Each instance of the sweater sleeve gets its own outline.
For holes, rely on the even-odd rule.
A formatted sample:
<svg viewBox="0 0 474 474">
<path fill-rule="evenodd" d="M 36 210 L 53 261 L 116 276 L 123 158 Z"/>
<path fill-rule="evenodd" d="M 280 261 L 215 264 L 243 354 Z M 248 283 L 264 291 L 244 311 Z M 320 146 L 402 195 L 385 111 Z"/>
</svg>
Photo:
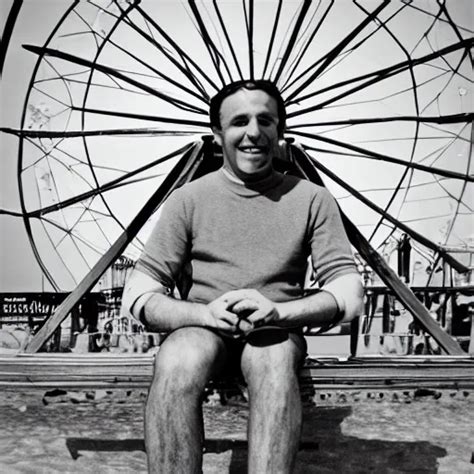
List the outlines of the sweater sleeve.
<svg viewBox="0 0 474 474">
<path fill-rule="evenodd" d="M 177 190 L 168 198 L 163 207 L 159 218 L 152 232 L 136 265 L 136 269 L 148 275 L 170 291 L 177 287 L 181 291 L 181 282 L 188 257 L 190 245 L 190 233 L 183 193 Z"/>
<path fill-rule="evenodd" d="M 352 273 L 357 273 L 349 241 L 343 225 L 339 210 L 335 200 L 326 189 L 320 187 L 312 203 L 311 214 L 309 226 L 310 232 L 309 240 L 311 248 L 311 252 L 312 262 L 315 278 L 321 285 L 325 285 L 334 279 L 345 274 Z"/>
</svg>

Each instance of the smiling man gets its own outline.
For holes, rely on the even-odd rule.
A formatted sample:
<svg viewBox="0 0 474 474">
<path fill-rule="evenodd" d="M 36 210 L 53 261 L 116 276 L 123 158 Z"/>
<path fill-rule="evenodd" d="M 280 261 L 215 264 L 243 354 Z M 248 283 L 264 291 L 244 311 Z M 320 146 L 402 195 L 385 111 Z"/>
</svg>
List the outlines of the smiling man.
<svg viewBox="0 0 474 474">
<path fill-rule="evenodd" d="M 301 405 L 297 374 L 306 352 L 302 326 L 321 326 L 350 320 L 359 313 L 362 302 L 362 287 L 335 202 L 325 189 L 307 181 L 275 172 L 272 163 L 285 128 L 286 112 L 278 88 L 268 81 L 239 81 L 223 88 L 211 101 L 210 117 L 215 139 L 223 149 L 224 164 L 222 168 L 176 190 L 166 202 L 161 216 L 125 289 L 123 305 L 151 330 L 170 332 L 157 353 L 154 375 L 147 402 L 145 421 L 146 447 L 150 472 L 172 473 L 201 473 L 203 433 L 201 402 L 203 391 L 209 379 L 223 373 L 238 372 L 248 385 L 250 406 L 248 426 L 248 473 L 291 472 L 294 466 L 301 428 Z M 304 297 L 304 282 L 309 255 L 321 290 Z M 180 299 L 173 297 L 175 287 L 180 291 Z"/>
</svg>

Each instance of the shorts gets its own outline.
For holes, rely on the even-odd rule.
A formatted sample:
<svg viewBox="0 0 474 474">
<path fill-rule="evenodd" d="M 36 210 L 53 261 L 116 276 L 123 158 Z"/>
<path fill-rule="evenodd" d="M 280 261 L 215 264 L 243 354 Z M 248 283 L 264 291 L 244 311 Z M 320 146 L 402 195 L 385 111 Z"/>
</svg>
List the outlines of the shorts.
<svg viewBox="0 0 474 474">
<path fill-rule="evenodd" d="M 300 328 L 287 329 L 274 326 L 268 327 L 269 326 L 256 329 L 244 336 L 236 337 L 229 336 L 217 330 L 207 328 L 219 335 L 225 343 L 227 352 L 227 360 L 223 370 L 226 378 L 242 377 L 241 366 L 241 358 L 243 350 L 247 343 L 258 346 L 262 346 L 274 344 L 282 341 L 288 339 L 290 333 L 298 336 L 295 340 L 303 354 L 300 363 L 302 367 L 307 355 L 307 343 Z"/>
</svg>

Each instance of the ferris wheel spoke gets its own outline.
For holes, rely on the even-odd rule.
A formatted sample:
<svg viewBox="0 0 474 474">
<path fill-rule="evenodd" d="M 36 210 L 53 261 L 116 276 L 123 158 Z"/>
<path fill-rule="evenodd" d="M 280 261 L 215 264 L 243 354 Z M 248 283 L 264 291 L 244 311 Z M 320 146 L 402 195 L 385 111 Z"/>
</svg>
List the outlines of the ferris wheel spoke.
<svg viewBox="0 0 474 474">
<path fill-rule="evenodd" d="M 407 166 L 399 179 L 394 191 L 392 193 L 384 208 L 385 213 L 389 211 L 396 198 L 400 192 L 403 193 L 402 202 L 405 202 L 408 192 L 409 185 L 411 184 L 414 174 L 413 168 L 408 168 Z M 410 64 L 408 68 L 412 87 L 415 110 L 416 116 L 420 115 L 418 92 L 413 66 Z M 415 127 L 410 156 L 408 160 L 409 163 L 413 163 L 415 159 L 415 153 L 418 142 L 420 127 L 420 122 L 415 122 Z M 410 59 L 410 55 L 404 46 L 386 25 L 386 23 L 382 23 L 382 27 L 390 36 L 404 53 L 408 60 Z M 374 237 L 382 224 L 383 219 L 382 216 L 375 226 L 369 238 L 369 242 Z M 400 189 L 403 183 L 408 176 L 408 184 L 404 189 Z M 401 208 L 400 206 L 397 217 L 400 217 Z M 362 6 L 358 5 L 362 10 L 368 13 Z"/>
<path fill-rule="evenodd" d="M 344 51 L 339 54 L 328 68 L 322 73 L 320 77 L 322 77 L 333 69 L 337 67 L 340 69 L 343 67 L 343 63 L 346 61 L 357 52 L 358 48 L 360 48 L 370 39 L 379 32 L 383 25 L 384 26 L 403 9 L 403 7 L 386 20 L 382 21 L 377 18 L 373 19 L 375 23 L 377 20 L 377 27 L 363 36 L 360 40 L 352 45 Z M 318 63 L 325 59 L 327 55 L 321 57 L 319 62 L 314 64 L 312 67 L 312 69 L 316 68 Z M 359 6 L 356 2 L 354 3 Z"/>
<path fill-rule="evenodd" d="M 87 130 L 72 130 L 64 131 L 21 129 L 15 129 L 7 127 L 0 127 L 0 132 L 17 136 L 17 137 L 46 139 L 61 138 L 92 137 L 97 136 L 119 136 L 123 135 L 158 136 L 195 136 L 196 132 L 181 130 L 164 130 L 152 128 L 135 128 L 113 129 Z M 102 167 L 105 169 L 113 169 L 109 167 Z M 102 166 L 98 165 L 99 169 Z"/>
<path fill-rule="evenodd" d="M 158 47 L 163 54 L 184 74 L 186 78 L 192 82 L 203 95 L 206 99 L 210 99 L 202 84 L 197 80 L 196 76 L 191 69 L 187 66 L 187 63 L 191 64 L 193 67 L 207 83 L 217 91 L 220 89 L 215 83 L 195 61 L 161 28 L 156 21 L 152 18 L 137 4 L 136 9 L 158 32 L 172 47 L 182 59 L 185 63 L 186 67 L 181 66 L 172 56 L 167 53 L 165 49 L 160 46 L 159 43 L 152 38 L 148 37 L 149 40 Z M 137 27 L 133 25 L 137 32 L 146 38 L 148 36 Z"/>
<path fill-rule="evenodd" d="M 410 2 L 406 4 L 410 8 L 418 11 L 430 17 L 433 17 L 434 21 L 439 21 L 443 23 L 450 23 L 449 19 L 444 19 L 440 17 L 440 11 L 435 15 L 431 12 L 428 10 L 424 9 L 419 6 L 419 4 L 415 4 L 412 2 Z M 458 31 L 462 30 L 466 33 L 472 34 L 472 30 L 456 25 Z M 443 5 L 439 2 L 437 2 L 440 7 Z"/>
<path fill-rule="evenodd" d="M 273 79 L 273 80 L 277 84 L 286 66 L 292 52 L 294 48 L 300 31 L 304 20 L 306 16 L 311 5 L 311 1 L 305 0 L 302 5 L 297 19 L 293 28 L 293 30 L 287 44 L 286 49 L 282 56 L 279 67 Z"/>
<path fill-rule="evenodd" d="M 244 17 L 246 25 L 248 46 L 248 53 L 249 69 L 250 79 L 253 80 L 254 78 L 254 68 L 253 45 L 253 39 L 254 17 L 254 4 L 253 0 L 249 0 L 249 11 L 247 14 L 246 0 L 242 0 L 242 5 L 244 13 Z"/>
<path fill-rule="evenodd" d="M 459 140 L 470 144 L 470 139 L 466 138 L 461 135 L 467 126 L 471 125 L 471 128 L 474 120 L 474 114 L 468 113 L 466 116 L 466 120 L 459 122 L 464 124 L 462 128 L 459 132 L 455 132 L 448 129 L 437 127 L 433 125 L 426 124 L 427 128 L 430 128 L 438 132 L 444 133 L 447 139 L 448 136 L 455 140 Z"/>
<path fill-rule="evenodd" d="M 29 217 L 38 217 L 65 208 L 82 201 L 101 194 L 114 188 L 119 184 L 127 180 L 136 175 L 165 162 L 172 158 L 185 153 L 191 149 L 193 145 L 189 144 L 169 154 L 135 170 L 127 173 L 103 185 L 97 187 L 91 190 L 57 203 L 56 204 L 32 211 L 26 211 L 25 215 Z"/>
<path fill-rule="evenodd" d="M 455 259 L 432 241 L 394 217 L 372 202 L 326 167 L 309 155 L 308 155 L 315 167 L 343 188 L 350 192 L 354 197 L 376 212 L 381 215 L 399 229 L 403 230 L 414 239 L 425 246 L 437 252 L 442 254 L 445 259 L 455 268 L 461 271 L 466 271 L 466 267 L 460 262 Z"/>
<path fill-rule="evenodd" d="M 334 67 L 339 65 L 344 61 L 376 33 L 380 29 L 379 25 L 375 30 L 367 34 L 363 38 L 344 52 L 345 46 L 340 50 L 325 70 L 320 74 L 322 76 Z M 322 56 L 297 76 L 292 82 L 286 81 L 281 90 L 284 92 L 289 89 L 324 62 L 333 56 L 335 50 L 330 50 L 329 52 Z M 320 25 L 325 18 L 325 15 L 316 27 L 310 39 L 313 39 Z M 394 17 L 404 8 L 402 7 L 399 11 L 395 13 L 384 22 L 387 23 Z M 288 104 L 300 102 L 296 99 L 288 100 Z M 328 14 L 333 2 L 331 3 L 324 15 Z M 358 34 L 362 32 L 362 30 L 353 38 L 355 39 Z M 312 43 L 308 42 L 307 47 Z M 371 13 L 364 12 L 368 15 Z M 359 6 L 356 1 L 355 4 Z M 293 75 L 294 71 L 290 74 Z M 301 61 L 302 57 L 299 58 Z"/>
<path fill-rule="evenodd" d="M 33 84 L 32 89 L 41 95 L 50 99 L 64 107 L 63 111 L 67 111 L 70 107 L 69 103 L 62 101 L 38 87 L 36 86 L 38 85 L 34 85 Z M 48 119 L 50 118 L 49 116 Z"/>
<path fill-rule="evenodd" d="M 403 203 L 405 203 L 406 197 L 409 190 L 409 185 L 412 179 L 413 175 L 413 170 L 407 167 L 403 172 L 396 185 L 391 195 L 383 209 L 384 213 L 388 213 L 391 206 L 397 197 L 399 192 L 404 193 L 402 200 Z M 383 222 L 385 216 L 381 216 L 379 220 L 373 229 L 369 238 L 369 242 L 374 238 Z M 408 184 L 402 189 L 402 185 L 405 180 L 408 175 Z M 397 217 L 398 219 L 401 210 L 400 206 Z"/>
<path fill-rule="evenodd" d="M 137 31 L 143 35 L 149 41 L 151 40 L 152 44 L 160 51 L 169 59 L 173 59 L 166 51 L 155 39 L 153 36 L 146 35 L 140 28 L 137 29 L 135 24 L 131 20 L 128 15 L 135 6 L 134 4 L 130 5 L 126 10 L 122 9 L 119 3 L 115 0 L 113 1 L 122 14 L 118 17 L 112 14 L 117 20 L 116 26 L 120 20 L 124 20 L 128 25 L 133 27 L 135 31 Z M 108 32 L 105 38 L 103 38 L 104 41 L 98 50 L 101 51 L 104 47 L 107 41 L 111 41 L 111 35 L 113 30 Z M 162 75 L 158 71 L 158 76 L 163 78 L 168 79 L 168 82 L 176 86 L 176 81 L 174 81 L 167 75 Z M 142 64 L 146 64 L 144 62 L 134 55 L 131 56 L 134 56 L 134 60 Z M 199 99 L 206 103 L 199 95 L 200 94 L 196 94 Z M 99 58 L 97 53 L 94 62 Z M 148 30 L 150 26 L 147 24 Z M 191 74 L 186 74 L 184 75 L 188 76 Z M 194 96 L 195 93 L 191 91 Z M 86 99 L 87 93 L 84 99 Z"/>
<path fill-rule="evenodd" d="M 55 177 L 53 173 L 50 173 L 50 177 L 52 185 L 54 189 L 56 196 L 60 195 L 59 191 Z M 41 194 L 37 183 L 35 180 L 38 196 L 39 201 L 41 204 Z M 45 159 L 51 171 L 51 166 L 50 161 L 51 157 L 47 155 Z M 63 209 L 59 209 L 60 214 L 63 221 L 66 222 L 66 218 L 63 213 Z M 73 242 L 73 245 L 77 246 L 77 242 Z M 57 245 L 56 244 L 55 249 L 57 249 Z M 48 238 L 50 237 L 48 233 Z M 42 222 L 44 222 L 43 219 Z M 82 253 L 81 256 L 82 258 Z M 62 262 L 62 257 L 61 260 Z"/>
<path fill-rule="evenodd" d="M 59 247 L 61 243 L 65 240 L 65 238 L 71 234 L 73 234 L 74 228 L 81 220 L 84 215 L 87 211 L 87 206 L 84 204 L 81 209 L 81 213 L 76 217 L 75 222 L 69 225 L 64 218 L 63 219 L 65 226 L 61 225 L 60 223 L 48 218 L 44 218 L 44 221 L 54 225 L 63 232 L 63 236 L 56 242 L 56 247 Z"/>
<path fill-rule="evenodd" d="M 55 176 L 49 163 L 49 159 L 53 160 L 60 167 L 83 182 L 90 188 L 94 187 L 89 181 L 76 170 L 71 166 L 66 165 L 60 158 L 56 156 L 52 153 L 48 153 L 48 157 L 49 173 L 51 176 Z M 87 164 L 81 161 L 82 160 L 77 160 L 80 164 L 84 165 Z M 59 194 L 57 191 L 57 195 L 59 199 Z"/>
<path fill-rule="evenodd" d="M 457 67 L 452 68 L 448 62 L 448 65 L 453 73 L 448 77 L 445 85 L 441 88 L 433 98 L 433 99 L 426 104 L 422 111 L 423 113 L 427 109 L 433 104 L 439 101 L 440 97 L 444 93 L 451 83 L 456 76 L 458 71 L 467 55 L 467 50 L 464 50 L 463 54 L 459 61 Z M 444 56 L 442 60 L 445 60 Z"/>
<path fill-rule="evenodd" d="M 26 235 L 31 246 L 32 251 L 41 270 L 46 279 L 52 287 L 54 291 L 59 291 L 60 289 L 58 285 L 54 279 L 51 273 L 45 264 L 43 259 L 40 254 L 38 247 L 33 236 L 33 230 L 32 232 L 31 222 L 25 217 L 24 212 L 25 212 L 23 199 L 20 202 L 22 209 L 23 223 L 24 221 Z M 50 235 L 45 231 L 48 239 L 51 240 Z M 69 268 L 67 271 L 70 272 Z M 43 227 L 45 225 L 42 223 Z"/>
<path fill-rule="evenodd" d="M 345 52 L 339 53 L 340 59 L 334 62 L 334 65 L 327 69 L 328 70 L 335 66 L 339 66 L 351 55 L 382 28 L 383 28 L 387 31 L 390 31 L 386 25 L 406 8 L 406 4 L 403 4 L 400 8 L 384 21 L 374 18 L 378 26 L 372 31 L 367 34 Z M 296 78 L 292 83 L 288 85 L 288 80 L 284 85 L 282 89 L 283 91 L 292 86 L 306 74 L 317 67 L 322 61 L 326 59 L 327 55 L 325 55 L 313 64 L 305 71 Z M 309 46 L 320 26 L 323 22 L 334 2 L 332 0 L 331 3 L 313 32 L 307 46 Z M 366 15 L 370 15 L 369 11 L 362 9 Z M 354 3 L 357 7 L 362 8 L 356 1 Z M 298 59 L 297 63 L 298 65 L 303 56 Z M 297 102 L 296 100 L 288 102 L 290 103 Z M 293 76 L 294 70 L 289 74 Z M 302 55 L 305 51 L 304 48 Z"/>
<path fill-rule="evenodd" d="M 78 165 L 82 165 L 89 166 L 89 163 L 68 152 L 59 146 L 63 141 L 62 139 L 61 141 L 59 141 L 56 147 L 56 150 L 61 153 L 69 159 L 75 161 Z M 98 164 L 96 164 L 95 167 L 96 169 L 103 170 L 112 171 L 122 173 L 126 172 L 126 170 L 120 169 L 115 167 Z"/>
<path fill-rule="evenodd" d="M 390 4 L 389 0 L 384 0 L 378 7 L 355 28 L 341 41 L 333 48 L 322 63 L 303 84 L 298 87 L 292 93 L 288 95 L 287 100 L 288 102 L 292 100 L 300 101 L 299 94 L 304 91 L 307 87 L 311 85 L 318 76 L 327 69 L 327 68 L 338 56 L 344 49 L 363 29 L 367 27 L 380 12 Z"/>
<path fill-rule="evenodd" d="M 464 182 L 461 190 L 459 194 L 460 198 L 455 198 L 456 206 L 452 213 L 453 217 L 449 226 L 446 232 L 445 243 L 447 243 L 452 232 L 455 224 L 455 217 L 458 216 L 461 204 L 465 204 L 462 202 L 462 198 L 467 188 L 467 182 Z M 471 139 L 470 148 L 468 156 L 467 169 L 467 173 L 470 168 L 471 163 L 472 159 L 473 148 L 474 134 L 474 127 L 471 127 Z"/>
<path fill-rule="evenodd" d="M 218 6 L 217 0 L 213 0 L 213 6 L 219 21 L 220 26 L 225 38 L 228 47 L 230 52 L 233 59 L 234 64 L 242 81 L 244 78 L 234 48 L 225 24 L 220 10 Z M 279 0 L 280 4 L 282 0 Z"/>
<path fill-rule="evenodd" d="M 116 0 L 113 1 L 124 17 L 123 22 L 126 24 L 138 34 L 155 47 L 183 74 L 186 80 L 190 81 L 203 96 L 207 98 L 205 90 L 185 62 L 188 61 L 195 65 L 191 58 L 188 58 L 185 52 L 181 50 L 177 44 L 159 27 L 157 23 L 142 10 L 137 3 L 133 6 L 135 11 L 139 13 L 143 18 L 149 32 L 148 34 L 141 28 L 133 22 L 129 16 L 125 15 L 126 12 Z M 179 63 L 159 42 L 155 37 L 150 28 L 151 24 L 176 50 L 183 61 L 184 66 Z M 118 20 L 119 16 L 113 14 L 113 13 L 91 1 L 90 3 L 95 6 L 100 11 Z M 197 64 L 195 67 L 202 73 L 203 77 L 206 76 Z"/>
<path fill-rule="evenodd" d="M 344 148 L 348 149 L 362 155 L 367 158 L 384 161 L 389 163 L 393 163 L 397 164 L 429 173 L 462 180 L 474 181 L 474 177 L 467 175 L 444 169 L 423 165 L 415 162 L 411 162 L 375 152 L 344 142 L 319 135 L 303 132 L 291 131 L 292 134 L 324 142 Z"/>
<path fill-rule="evenodd" d="M 415 66 L 427 63 L 432 60 L 446 55 L 462 49 L 466 49 L 473 46 L 474 42 L 472 38 L 466 39 L 421 57 L 401 62 L 391 66 L 384 68 L 346 80 L 312 93 L 296 98 L 290 102 L 290 97 L 287 98 L 287 104 L 304 101 L 321 93 L 367 79 L 367 81 L 332 98 L 315 105 L 288 114 L 289 118 L 320 109 L 324 107 L 373 85 L 406 71 Z"/>
<path fill-rule="evenodd" d="M 204 96 L 185 86 L 180 82 L 174 79 L 168 75 L 161 72 L 157 69 L 153 67 L 148 63 L 126 49 L 117 44 L 114 40 L 109 39 L 107 42 L 129 57 L 149 70 L 155 74 L 155 76 L 149 76 L 152 77 L 159 77 L 186 93 L 190 95 L 207 105 L 207 101 Z M 136 72 L 130 71 L 125 71 L 129 74 L 137 74 Z M 123 73 L 124 71 L 116 69 L 119 72 Z"/>
<path fill-rule="evenodd" d="M 108 75 L 106 75 L 110 80 L 114 84 L 103 84 L 96 82 L 90 82 L 90 86 L 91 85 L 96 88 L 100 88 L 124 92 L 137 95 L 148 96 L 145 92 L 130 88 L 125 87 L 119 83 L 114 79 Z M 65 77 L 64 80 L 68 85 L 78 84 L 79 85 L 85 86 L 89 85 L 89 81 L 81 80 L 74 78 Z M 139 74 L 133 71 L 129 71 L 121 70 L 120 72 L 143 77 L 152 77 L 149 75 Z M 61 80 L 61 78 L 57 77 L 46 80 L 50 82 Z M 41 81 L 37 81 L 36 85 L 41 83 Z M 83 72 L 79 73 L 83 75 Z"/>
<path fill-rule="evenodd" d="M 290 83 L 301 61 L 305 56 L 308 49 L 312 43 L 314 38 L 320 29 L 334 5 L 334 0 L 330 0 L 330 1 L 318 22 L 317 22 L 297 55 L 289 66 L 289 70 L 286 79 L 281 85 L 280 90 L 284 92 L 301 78 L 306 73 L 304 73 L 297 77 L 294 81 Z M 319 8 L 321 4 L 321 0 L 320 1 L 309 23 L 312 24 Z M 307 71 L 308 73 L 313 68 L 314 68 L 325 58 L 320 58 L 320 60 L 313 64 Z"/>
<path fill-rule="evenodd" d="M 92 26 L 80 13 L 76 8 L 73 12 L 76 17 L 88 28 L 87 32 L 80 32 L 74 33 L 71 35 L 81 36 L 85 34 L 90 34 L 92 37 L 95 43 L 96 48 L 99 48 L 99 44 L 97 32 L 93 30 Z M 67 38 L 72 36 L 67 34 L 62 37 Z"/>
<path fill-rule="evenodd" d="M 430 160 L 430 166 L 436 164 L 440 159 L 446 158 L 446 154 L 453 145 L 460 141 L 465 141 L 469 142 L 468 140 L 463 138 L 460 134 L 464 129 L 468 125 L 466 124 L 458 135 L 452 136 L 448 142 L 437 148 L 432 151 L 419 159 L 418 162 L 421 163 Z M 470 159 L 468 159 L 466 171 L 466 175 L 470 175 Z"/>
<path fill-rule="evenodd" d="M 4 62 L 6 57 L 7 48 L 13 32 L 14 26 L 21 8 L 22 0 L 14 0 L 3 28 L 2 41 L 0 45 L 0 76 L 2 75 Z"/>
<path fill-rule="evenodd" d="M 230 79 L 232 80 L 232 77 L 226 61 L 224 57 L 220 52 L 212 40 L 209 34 L 194 0 L 188 0 L 189 5 L 196 21 L 197 21 L 198 27 L 199 32 L 208 52 L 210 58 L 219 77 L 222 86 L 224 86 L 226 81 L 225 81 L 220 69 L 219 61 L 221 61 L 226 69 Z"/>
<path fill-rule="evenodd" d="M 165 74 L 153 67 L 148 63 L 129 51 L 129 49 L 121 47 L 118 43 L 109 38 L 107 43 L 109 43 L 128 56 L 134 59 L 135 61 L 151 71 L 156 75 L 151 77 L 160 77 L 179 89 L 180 89 L 196 98 L 207 105 L 207 98 L 202 88 L 199 88 L 197 92 L 183 85 L 182 82 L 173 79 L 169 74 Z M 159 46 L 159 50 L 171 60 L 171 55 L 166 52 L 165 48 L 162 48 L 152 34 L 147 20 L 145 20 L 150 34 L 145 36 L 149 41 L 151 40 L 154 45 Z M 193 74 L 187 69 L 182 71 L 187 73 L 187 75 Z M 128 17 L 127 22 L 129 25 L 133 24 Z M 176 61 L 175 65 L 179 65 Z M 196 85 L 193 81 L 193 85 L 196 86 Z"/>
<path fill-rule="evenodd" d="M 328 150 L 327 148 L 323 148 L 309 145 L 306 142 L 303 146 L 304 149 L 308 151 L 313 151 L 330 156 L 335 156 L 346 157 L 353 158 L 351 157 L 362 158 L 366 158 L 366 155 L 359 153 L 355 153 L 347 151 L 341 150 L 337 151 L 333 150 Z"/>
<path fill-rule="evenodd" d="M 161 116 L 140 114 L 131 113 L 119 111 L 107 110 L 83 107 L 72 106 L 70 109 L 83 112 L 124 118 L 136 119 L 140 120 L 158 122 L 175 124 L 180 125 L 189 125 L 199 127 L 209 128 L 209 122 L 183 119 Z"/>
<path fill-rule="evenodd" d="M 350 102 L 346 102 L 339 104 L 335 104 L 327 106 L 327 109 L 331 108 L 344 107 L 350 105 L 361 105 L 369 103 L 373 103 L 383 99 L 393 98 L 397 96 L 412 92 L 412 89 L 408 87 L 405 87 L 389 94 L 385 95 L 381 98 L 374 98 L 361 100 Z M 432 77 L 422 82 L 418 82 L 417 87 L 419 88 L 424 87 L 433 82 L 448 74 L 449 72 L 443 69 L 439 74 Z M 323 94 L 331 90 L 345 84 L 342 82 L 336 83 L 332 85 L 325 88 L 321 88 L 314 92 L 313 97 L 318 95 Z M 349 83 L 358 82 L 360 75 L 354 79 L 344 81 L 345 83 Z M 286 105 L 290 105 L 288 102 Z"/>
<path fill-rule="evenodd" d="M 64 258 L 57 248 L 50 234 L 47 229 L 45 224 L 46 220 L 40 218 L 40 223 L 46 236 L 52 247 L 54 252 L 71 278 L 74 284 L 77 284 L 78 282 L 76 278 L 67 264 Z M 56 284 L 47 270 L 42 259 L 40 258 L 38 253 L 38 262 L 47 276 L 48 280 L 53 286 L 54 290 L 59 292 L 59 288 Z M 47 223 L 54 227 L 58 226 L 48 221 Z M 37 250 L 36 245 L 32 243 L 34 250 L 38 251 Z M 33 235 L 31 233 L 31 239 L 33 239 Z M 49 279 L 47 275 L 50 275 Z"/>
<path fill-rule="evenodd" d="M 389 122 L 416 122 L 425 124 L 432 123 L 441 125 L 470 122 L 470 121 L 474 120 L 474 113 L 463 113 L 451 114 L 435 116 L 421 116 L 417 115 L 411 116 L 404 115 L 397 116 L 373 117 L 349 119 L 304 123 L 296 125 L 290 125 L 286 127 L 286 130 L 290 130 L 322 126 L 329 126 L 350 125 L 371 124 Z"/>
<path fill-rule="evenodd" d="M 89 187 L 94 187 L 86 179 L 86 178 L 66 164 L 52 152 L 55 151 L 62 153 L 70 159 L 74 160 L 78 164 L 88 166 L 86 162 L 81 160 L 75 156 L 68 153 L 61 149 L 60 146 L 63 140 L 62 139 L 56 143 L 52 147 L 48 147 L 45 151 L 45 147 L 30 138 L 27 138 L 28 142 L 40 150 L 44 154 L 34 162 L 28 166 L 23 168 L 22 173 L 23 174 L 30 169 L 34 169 L 39 162 L 46 161 L 48 164 L 49 174 L 53 174 L 48 160 L 50 158 L 57 162 L 59 166 L 64 168 L 68 172 L 74 175 L 85 183 Z M 110 169 L 109 167 L 103 169 Z M 41 201 L 40 196 L 39 199 Z"/>
<path fill-rule="evenodd" d="M 47 155 L 48 151 L 46 151 L 45 147 L 40 143 L 38 143 L 34 140 L 26 136 L 26 140 L 32 145 L 39 150 L 42 154 L 42 155 L 35 159 L 32 163 L 27 166 L 24 167 L 21 171 L 22 173 L 32 168 L 35 168 L 37 164 L 44 160 Z M 53 145 L 49 151 L 51 151 L 57 147 L 59 143 L 57 143 Z"/>
<path fill-rule="evenodd" d="M 265 78 L 267 69 L 268 67 L 273 48 L 275 38 L 278 27 L 280 20 L 282 5 L 283 0 L 279 0 L 273 24 L 272 32 L 268 44 L 266 57 L 262 74 L 262 78 Z"/>
<path fill-rule="evenodd" d="M 81 258 L 86 265 L 89 270 L 92 267 L 76 242 L 78 241 L 82 243 L 97 254 L 97 256 L 101 256 L 103 252 L 95 247 L 90 243 L 85 240 L 79 233 L 75 232 L 71 229 L 64 227 L 58 223 L 54 221 L 49 219 L 43 218 L 42 221 L 54 227 L 63 232 L 63 236 L 58 242 L 54 242 L 50 238 L 50 242 L 53 246 L 57 254 L 66 267 L 65 262 L 61 254 L 58 249 L 63 242 L 68 238 L 69 238 L 76 249 Z M 76 279 L 72 273 L 70 274 L 76 283 L 77 283 Z"/>
<path fill-rule="evenodd" d="M 162 93 L 151 87 L 137 81 L 115 70 L 114 68 L 84 59 L 74 55 L 50 48 L 43 48 L 31 45 L 23 45 L 24 48 L 29 51 L 41 56 L 44 55 L 55 57 L 70 62 L 70 63 L 82 65 L 109 75 L 113 76 L 142 90 L 183 110 L 201 114 L 203 115 L 207 114 L 206 110 L 187 103 L 179 99 L 174 98 L 166 94 Z"/>
<path fill-rule="evenodd" d="M 458 38 L 461 41 L 462 37 L 460 30 L 456 24 L 452 19 L 451 16 L 448 11 L 445 4 L 442 2 L 438 2 L 442 11 L 448 22 L 450 26 L 451 27 Z M 473 63 L 473 59 L 472 54 L 470 50 L 466 51 L 469 56 L 471 65 Z"/>
</svg>

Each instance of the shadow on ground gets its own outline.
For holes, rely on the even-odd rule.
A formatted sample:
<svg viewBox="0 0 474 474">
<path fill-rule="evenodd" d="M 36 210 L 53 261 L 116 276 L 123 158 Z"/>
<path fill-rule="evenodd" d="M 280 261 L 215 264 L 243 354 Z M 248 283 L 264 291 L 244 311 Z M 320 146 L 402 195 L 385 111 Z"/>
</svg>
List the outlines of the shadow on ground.
<svg viewBox="0 0 474 474">
<path fill-rule="evenodd" d="M 297 459 L 296 473 L 388 473 L 404 472 L 419 473 L 437 473 L 438 459 L 447 455 L 446 449 L 424 441 L 389 441 L 373 439 L 363 439 L 352 436 L 347 436 L 342 433 L 341 425 L 344 419 L 352 414 L 351 406 L 340 406 L 305 409 L 302 440 Z M 66 443 L 71 456 L 76 460 L 82 451 L 144 451 L 143 439 L 125 439 L 121 440 L 84 438 L 68 438 Z M 228 451 L 232 452 L 229 468 L 230 474 L 241 474 L 246 472 L 247 454 L 247 442 L 243 440 L 221 438 L 217 439 L 206 439 L 205 453 L 222 453 Z"/>
</svg>

